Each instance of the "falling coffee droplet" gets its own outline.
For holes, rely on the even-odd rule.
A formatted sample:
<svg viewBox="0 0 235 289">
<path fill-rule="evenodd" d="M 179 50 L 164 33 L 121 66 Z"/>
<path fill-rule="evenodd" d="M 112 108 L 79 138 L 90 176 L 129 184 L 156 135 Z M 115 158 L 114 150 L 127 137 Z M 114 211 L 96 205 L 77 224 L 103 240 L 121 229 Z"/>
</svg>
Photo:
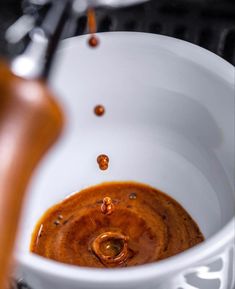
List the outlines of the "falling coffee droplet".
<svg viewBox="0 0 235 289">
<path fill-rule="evenodd" d="M 88 41 L 89 46 L 93 48 L 97 47 L 99 43 L 99 39 L 94 35 L 91 35 L 91 36 Z"/>
<path fill-rule="evenodd" d="M 130 201 L 131 200 L 135 200 L 137 198 L 137 194 L 135 193 L 131 193 L 129 196 Z"/>
<path fill-rule="evenodd" d="M 96 18 L 94 9 L 90 9 L 92 8 L 88 9 L 87 13 L 88 25 L 88 29 L 91 34 L 91 36 L 88 40 L 88 43 L 90 47 L 97 47 L 99 43 L 99 39 L 94 35 L 96 32 L 97 31 Z"/>
<path fill-rule="evenodd" d="M 101 212 L 104 214 L 109 215 L 113 212 L 114 208 L 114 205 L 111 198 L 109 197 L 105 197 L 103 200 L 103 202 L 101 206 Z"/>
<path fill-rule="evenodd" d="M 109 165 L 109 157 L 107 155 L 103 154 L 99 155 L 97 158 L 97 162 L 99 166 L 100 169 L 103 170 L 107 170 Z"/>
<path fill-rule="evenodd" d="M 105 113 L 105 109 L 104 106 L 100 105 L 97 105 L 96 107 L 95 105 L 94 112 L 96 115 L 97 116 L 101 116 Z"/>
</svg>

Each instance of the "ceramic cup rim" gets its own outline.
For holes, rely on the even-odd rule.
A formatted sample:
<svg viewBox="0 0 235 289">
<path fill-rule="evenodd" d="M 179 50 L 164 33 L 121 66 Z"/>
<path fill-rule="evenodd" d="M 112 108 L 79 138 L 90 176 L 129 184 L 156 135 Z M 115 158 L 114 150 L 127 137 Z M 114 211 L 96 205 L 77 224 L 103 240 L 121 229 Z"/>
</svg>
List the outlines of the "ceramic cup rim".
<svg viewBox="0 0 235 289">
<path fill-rule="evenodd" d="M 15 252 L 15 258 L 18 264 L 28 269 L 58 278 L 83 282 L 96 283 L 103 283 L 116 282 L 123 283 L 160 277 L 167 274 L 175 273 L 208 258 L 215 254 L 232 242 L 235 237 L 234 226 L 235 228 L 235 217 L 233 217 L 226 225 L 215 234 L 202 243 L 184 252 L 177 255 L 161 261 L 144 265 L 122 269 L 95 269 L 75 266 L 64 264 L 43 258 L 34 254 L 25 254 L 22 252 Z M 173 47 L 177 46 L 177 49 L 184 49 L 187 53 L 185 57 L 191 56 L 191 61 L 200 65 L 211 71 L 216 69 L 216 73 L 223 77 L 228 77 L 226 81 L 233 83 L 234 66 L 213 53 L 198 46 L 185 41 L 166 36 L 158 35 L 149 33 L 135 32 L 106 32 L 102 35 L 108 35 L 108 37 L 113 37 L 122 39 L 126 37 L 137 37 L 146 41 L 154 39 L 160 41 L 162 47 Z M 78 37 L 73 37 L 63 41 L 64 45 L 70 44 L 73 39 Z M 87 36 L 79 36 L 80 40 L 84 40 Z"/>
</svg>

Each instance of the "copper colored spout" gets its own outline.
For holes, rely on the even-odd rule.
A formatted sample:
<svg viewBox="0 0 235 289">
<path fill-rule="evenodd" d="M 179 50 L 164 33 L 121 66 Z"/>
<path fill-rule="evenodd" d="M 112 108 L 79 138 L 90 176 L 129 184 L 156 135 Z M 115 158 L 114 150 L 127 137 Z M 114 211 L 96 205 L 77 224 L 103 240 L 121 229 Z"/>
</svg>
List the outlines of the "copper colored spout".
<svg viewBox="0 0 235 289">
<path fill-rule="evenodd" d="M 34 170 L 41 158 L 56 140 L 61 132 L 63 121 L 63 117 L 60 109 L 43 80 L 26 80 L 12 74 L 10 70 L 6 64 L 2 62 L 0 64 L 0 289 L 5 289 L 10 270 L 11 257 L 17 231 L 17 226 L 19 221 L 21 208 L 27 187 Z"/>
</svg>

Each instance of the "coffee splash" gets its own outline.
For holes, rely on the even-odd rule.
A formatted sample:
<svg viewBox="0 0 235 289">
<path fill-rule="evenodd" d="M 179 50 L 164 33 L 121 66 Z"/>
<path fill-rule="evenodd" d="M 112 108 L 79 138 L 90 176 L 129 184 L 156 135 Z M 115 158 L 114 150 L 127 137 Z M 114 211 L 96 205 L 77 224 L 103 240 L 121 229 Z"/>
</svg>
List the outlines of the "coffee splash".
<svg viewBox="0 0 235 289">
<path fill-rule="evenodd" d="M 101 212 L 104 214 L 109 215 L 113 212 L 114 208 L 114 205 L 111 198 L 109 197 L 105 197 L 103 200 L 103 202 L 101 206 Z"/>
</svg>

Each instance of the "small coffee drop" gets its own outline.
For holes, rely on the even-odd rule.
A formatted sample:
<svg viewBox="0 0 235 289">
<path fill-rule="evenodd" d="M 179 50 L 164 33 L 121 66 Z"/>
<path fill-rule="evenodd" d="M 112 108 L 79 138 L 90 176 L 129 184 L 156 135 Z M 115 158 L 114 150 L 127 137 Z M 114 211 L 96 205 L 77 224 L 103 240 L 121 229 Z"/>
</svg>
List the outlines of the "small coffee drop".
<svg viewBox="0 0 235 289">
<path fill-rule="evenodd" d="M 95 105 L 94 112 L 96 116 L 101 116 L 105 113 L 105 109 L 104 106 L 100 105 L 97 105 L 96 107 Z"/>
<path fill-rule="evenodd" d="M 97 158 L 97 162 L 99 166 L 100 169 L 102 170 L 106 170 L 108 169 L 109 161 L 109 157 L 107 155 L 103 154 L 99 155 Z"/>
<path fill-rule="evenodd" d="M 114 206 L 111 198 L 109 197 L 105 197 L 103 200 L 103 202 L 101 206 L 101 212 L 104 214 L 110 215 L 113 211 L 114 210 Z"/>
<path fill-rule="evenodd" d="M 135 200 L 137 198 L 137 194 L 135 193 L 131 193 L 129 196 L 130 201 L 131 200 Z"/>
<path fill-rule="evenodd" d="M 97 47 L 99 43 L 99 39 L 94 35 L 93 36 L 92 34 L 88 40 L 88 45 L 93 48 Z"/>
</svg>

